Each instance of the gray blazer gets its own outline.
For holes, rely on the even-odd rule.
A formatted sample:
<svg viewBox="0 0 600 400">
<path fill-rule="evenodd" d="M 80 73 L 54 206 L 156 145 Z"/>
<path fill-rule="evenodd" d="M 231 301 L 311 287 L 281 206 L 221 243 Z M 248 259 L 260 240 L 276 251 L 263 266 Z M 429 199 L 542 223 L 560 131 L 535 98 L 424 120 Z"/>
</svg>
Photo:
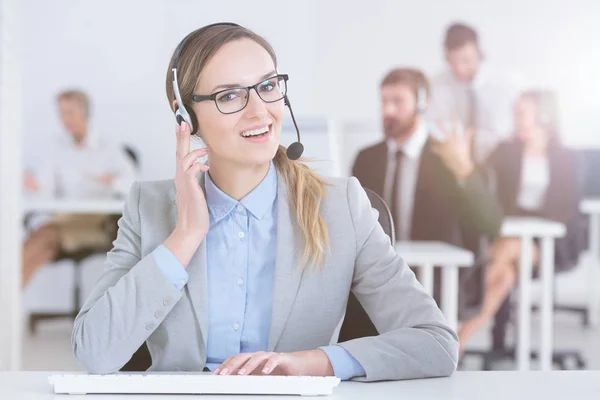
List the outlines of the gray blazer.
<svg viewBox="0 0 600 400">
<path fill-rule="evenodd" d="M 313 349 L 330 344 L 334 332 L 344 314 L 349 291 L 353 291 L 373 321 L 380 335 L 340 343 L 364 368 L 367 377 L 357 379 L 371 381 L 447 376 L 455 372 L 458 356 L 458 337 L 448 325 L 432 298 L 426 294 L 402 258 L 397 255 L 379 224 L 365 192 L 355 178 L 330 178 L 321 212 L 326 223 L 330 240 L 330 248 L 324 270 L 301 269 L 303 237 L 290 204 L 284 179 L 278 175 L 277 220 L 278 235 L 272 319 L 267 351 L 288 352 Z M 110 373 L 118 371 L 146 340 L 152 359 L 151 371 L 200 371 L 205 367 L 208 315 L 206 244 L 202 243 L 188 266 L 189 282 L 181 291 L 176 289 L 156 265 L 150 253 L 172 233 L 177 220 L 174 180 L 134 183 L 128 198 L 113 249 L 107 255 L 106 268 L 75 320 L 72 342 L 76 358 L 92 373 Z M 199 183 L 204 187 L 202 174 Z"/>
</svg>

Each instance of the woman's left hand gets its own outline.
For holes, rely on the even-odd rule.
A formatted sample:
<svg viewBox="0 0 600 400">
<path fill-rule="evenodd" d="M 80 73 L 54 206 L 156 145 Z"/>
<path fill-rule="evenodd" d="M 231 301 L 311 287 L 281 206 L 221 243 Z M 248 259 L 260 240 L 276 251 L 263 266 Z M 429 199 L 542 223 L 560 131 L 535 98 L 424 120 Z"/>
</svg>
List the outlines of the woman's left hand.
<svg viewBox="0 0 600 400">
<path fill-rule="evenodd" d="M 229 358 L 218 367 L 214 372 L 215 375 L 275 375 L 298 376 L 334 376 L 333 368 L 326 353 L 321 350 L 311 350 L 289 353 L 262 352 L 250 353 L 243 353 Z"/>
</svg>

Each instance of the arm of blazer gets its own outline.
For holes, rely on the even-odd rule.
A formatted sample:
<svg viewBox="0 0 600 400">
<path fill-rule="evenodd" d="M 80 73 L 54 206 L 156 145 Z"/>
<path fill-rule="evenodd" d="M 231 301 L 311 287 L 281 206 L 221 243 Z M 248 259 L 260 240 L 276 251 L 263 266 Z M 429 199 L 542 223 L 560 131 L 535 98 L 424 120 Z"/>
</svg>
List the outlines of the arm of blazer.
<svg viewBox="0 0 600 400">
<path fill-rule="evenodd" d="M 503 219 L 503 213 L 502 208 L 490 187 L 487 177 L 483 169 L 476 169 L 472 174 L 459 189 L 460 193 L 460 204 L 459 209 L 460 220 L 474 229 L 480 234 L 493 239 L 499 234 Z"/>
<path fill-rule="evenodd" d="M 458 341 L 456 333 L 446 324 L 444 317 L 434 301 L 423 289 L 417 281 L 414 274 L 400 256 L 394 250 L 372 211 L 367 195 L 355 178 L 349 178 L 347 192 L 351 217 L 354 227 L 354 238 L 357 252 L 355 262 L 352 289 L 380 333 L 379 336 L 356 339 L 340 343 L 364 368 L 366 376 L 357 380 L 374 381 L 449 376 L 456 370 L 458 355 Z"/>
<path fill-rule="evenodd" d="M 91 373 L 110 373 L 118 371 L 125 364 L 168 314 L 182 296 L 181 291 L 177 290 L 161 271 L 150 253 L 142 258 L 141 249 L 139 206 L 141 184 L 137 182 L 132 185 L 124 210 L 123 216 L 119 221 L 118 235 L 113 248 L 107 255 L 106 268 L 75 320 L 72 340 L 75 356 Z"/>
</svg>

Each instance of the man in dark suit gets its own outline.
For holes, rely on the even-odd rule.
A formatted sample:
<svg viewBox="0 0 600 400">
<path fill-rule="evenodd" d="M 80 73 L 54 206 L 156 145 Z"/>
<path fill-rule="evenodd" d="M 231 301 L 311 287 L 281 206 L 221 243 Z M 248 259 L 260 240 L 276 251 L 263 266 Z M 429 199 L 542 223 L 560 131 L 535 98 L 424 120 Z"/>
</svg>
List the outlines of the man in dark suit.
<svg viewBox="0 0 600 400">
<path fill-rule="evenodd" d="M 356 158 L 352 171 L 363 186 L 372 190 L 381 196 L 390 207 L 394 219 L 397 240 L 416 240 L 443 241 L 470 250 L 483 256 L 482 238 L 493 238 L 498 234 L 502 220 L 502 212 L 494 195 L 488 187 L 485 174 L 476 168 L 470 156 L 470 139 L 468 131 L 462 136 L 458 130 L 458 124 L 449 129 L 436 129 L 434 136 L 421 116 L 427 106 L 429 85 L 423 73 L 415 69 L 399 68 L 387 73 L 381 84 L 382 118 L 385 138 L 382 142 L 362 150 Z M 474 303 L 469 299 L 474 293 L 478 304 L 482 301 L 483 280 L 480 268 L 465 271 L 472 276 L 461 275 L 461 282 L 470 294 L 461 289 L 461 307 L 464 311 L 465 303 Z"/>
</svg>

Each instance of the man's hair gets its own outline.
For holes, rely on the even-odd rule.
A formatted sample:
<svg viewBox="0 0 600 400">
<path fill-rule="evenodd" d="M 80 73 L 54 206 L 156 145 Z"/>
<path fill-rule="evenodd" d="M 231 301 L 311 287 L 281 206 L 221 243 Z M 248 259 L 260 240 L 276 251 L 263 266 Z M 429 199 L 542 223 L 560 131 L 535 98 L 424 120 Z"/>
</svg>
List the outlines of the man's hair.
<svg viewBox="0 0 600 400">
<path fill-rule="evenodd" d="M 381 87 L 390 85 L 403 84 L 408 86 L 412 89 L 416 96 L 418 96 L 418 90 L 423 87 L 428 95 L 430 86 L 429 82 L 423 72 L 414 68 L 395 68 L 386 74 L 381 83 Z"/>
<path fill-rule="evenodd" d="M 444 45 L 447 50 L 451 51 L 459 48 L 469 43 L 472 43 L 478 46 L 478 35 L 476 31 L 471 27 L 465 24 L 459 23 L 454 23 L 448 27 L 445 38 Z"/>
<path fill-rule="evenodd" d="M 71 90 L 66 90 L 59 93 L 56 97 L 56 101 L 66 100 L 70 100 L 78 102 L 82 108 L 86 117 L 89 117 L 90 111 L 90 103 L 89 98 L 86 93 L 80 90 L 70 89 Z"/>
</svg>

